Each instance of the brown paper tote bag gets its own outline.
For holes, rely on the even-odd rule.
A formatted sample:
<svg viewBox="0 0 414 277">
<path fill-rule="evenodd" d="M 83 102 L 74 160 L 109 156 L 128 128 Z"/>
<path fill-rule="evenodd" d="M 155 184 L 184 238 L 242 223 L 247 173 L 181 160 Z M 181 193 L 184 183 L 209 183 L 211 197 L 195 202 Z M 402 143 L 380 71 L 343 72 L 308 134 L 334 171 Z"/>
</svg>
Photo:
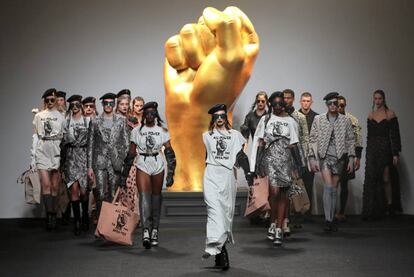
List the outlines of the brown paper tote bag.
<svg viewBox="0 0 414 277">
<path fill-rule="evenodd" d="M 270 206 L 268 200 L 269 195 L 269 191 L 268 176 L 263 178 L 255 178 L 253 185 L 249 189 L 245 213 L 245 216 L 251 216 L 264 211 L 270 210 Z"/>
<path fill-rule="evenodd" d="M 133 233 L 136 227 L 138 222 L 138 218 L 136 213 L 132 212 L 129 208 L 115 202 L 118 198 L 119 193 L 120 189 L 118 188 L 115 195 L 114 199 L 112 203 L 104 201 L 102 204 L 101 210 L 96 230 L 95 235 L 103 238 L 108 241 L 124 245 L 133 245 Z"/>
<path fill-rule="evenodd" d="M 302 179 L 298 178 L 297 177 L 294 181 L 297 186 L 301 188 L 302 192 L 303 193 L 293 195 L 291 199 L 291 204 L 292 202 L 293 209 L 295 212 L 303 214 L 307 212 L 310 208 L 310 203 L 309 198 L 307 193 Z"/>
</svg>

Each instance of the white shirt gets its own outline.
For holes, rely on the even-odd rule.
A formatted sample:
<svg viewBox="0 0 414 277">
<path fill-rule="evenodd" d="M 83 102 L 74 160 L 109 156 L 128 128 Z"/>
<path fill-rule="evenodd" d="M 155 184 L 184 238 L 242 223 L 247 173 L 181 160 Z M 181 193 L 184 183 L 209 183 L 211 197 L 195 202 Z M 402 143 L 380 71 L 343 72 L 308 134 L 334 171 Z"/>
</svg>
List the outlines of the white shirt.
<svg viewBox="0 0 414 277">
<path fill-rule="evenodd" d="M 155 126 L 151 127 L 145 126 L 142 128 L 139 126 L 133 129 L 131 133 L 131 142 L 135 143 L 137 147 L 137 153 L 143 153 L 152 154 L 157 153 L 161 151 L 163 145 L 170 140 L 170 133 L 163 128 L 159 126 Z"/>
<path fill-rule="evenodd" d="M 65 119 L 63 115 L 59 111 L 55 110 L 43 110 L 35 115 L 33 120 L 33 124 L 37 133 L 39 138 L 48 137 L 52 137 L 63 134 L 64 130 Z"/>
<path fill-rule="evenodd" d="M 267 145 L 278 138 L 283 137 L 289 139 L 289 144 L 294 144 L 299 142 L 298 137 L 298 127 L 296 121 L 292 117 L 288 116 L 284 117 L 280 117 L 273 114 L 271 116 L 267 123 L 266 128 L 265 127 L 265 122 L 266 116 L 262 117 L 258 125 L 255 133 L 255 137 L 264 139 L 264 140 Z"/>
<path fill-rule="evenodd" d="M 207 156 L 206 163 L 209 164 L 223 166 L 231 170 L 234 166 L 236 159 L 237 153 L 241 150 L 243 146 L 246 142 L 246 140 L 239 131 L 233 129 L 224 131 L 218 131 L 216 128 L 211 135 L 210 132 L 205 132 L 203 135 L 203 139 L 207 152 Z"/>
</svg>

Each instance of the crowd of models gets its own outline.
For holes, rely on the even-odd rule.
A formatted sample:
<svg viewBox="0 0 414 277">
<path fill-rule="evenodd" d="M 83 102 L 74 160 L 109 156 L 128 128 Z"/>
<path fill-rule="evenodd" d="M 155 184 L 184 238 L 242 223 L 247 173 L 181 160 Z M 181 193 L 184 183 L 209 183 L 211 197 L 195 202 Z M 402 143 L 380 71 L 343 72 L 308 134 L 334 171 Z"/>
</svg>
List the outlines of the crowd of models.
<svg viewBox="0 0 414 277">
<path fill-rule="evenodd" d="M 310 92 L 301 93 L 299 110 L 294 109 L 295 92 L 289 89 L 272 93 L 269 97 L 265 92 L 259 92 L 239 131 L 232 128 L 227 117 L 227 107 L 223 104 L 216 104 L 207 111 L 211 116 L 209 127 L 202 136 L 206 151 L 206 166 L 203 181 L 204 198 L 207 209 L 206 242 L 203 258 L 215 256 L 215 266 L 225 269 L 229 269 L 229 257 L 225 244 L 233 242 L 232 226 L 237 188 L 234 168 L 242 168 L 249 186 L 253 185 L 254 179 L 267 176 L 269 184 L 269 196 L 270 212 L 251 218 L 252 222 L 263 220 L 269 224 L 266 236 L 276 246 L 282 245 L 284 237 L 290 235 L 289 217 L 295 214 L 290 212 L 290 200 L 293 195 L 303 193 L 303 189 L 295 185 L 294 179 L 302 178 L 312 206 L 314 178 L 315 172 L 320 172 L 324 182 L 323 199 L 323 208 L 325 219 L 324 232 L 338 232 L 338 222 L 345 221 L 345 212 L 348 196 L 348 181 L 355 178 L 355 171 L 359 170 L 363 147 L 360 124 L 357 118 L 346 111 L 347 103 L 345 97 L 335 92 L 328 93 L 323 99 L 326 105 L 326 112 L 318 114 L 311 109 L 313 100 Z M 46 229 L 50 231 L 56 228 L 61 193 L 68 193 L 71 203 L 66 210 L 61 211 L 62 224 L 67 224 L 72 208 L 74 235 L 90 230 L 90 214 L 94 225 L 98 220 L 103 201 L 112 201 L 118 186 L 121 192 L 123 204 L 134 210 L 138 205 L 142 232 L 142 245 L 147 249 L 158 245 L 163 183 L 168 187 L 173 186 L 176 160 L 169 133 L 158 112 L 158 104 L 154 102 L 145 103 L 143 97 L 135 97 L 131 102 L 131 92 L 126 88 L 117 94 L 107 93 L 100 97 L 103 112 L 98 115 L 95 97 L 85 97 L 75 94 L 66 99 L 66 93 L 53 88 L 45 91 L 42 97 L 44 104 L 43 109 L 35 114 L 33 122 L 34 130 L 31 157 L 31 168 L 37 171 L 40 177 L 42 198 L 46 214 Z M 367 120 L 367 132 L 365 178 L 363 186 L 363 220 L 373 220 L 402 211 L 397 171 L 401 142 L 398 121 L 395 113 L 387 107 L 384 91 L 376 90 L 373 94 L 373 104 Z M 305 215 L 296 220 L 296 224 L 312 221 L 310 209 Z M 245 154 L 246 145 L 250 138 L 252 142 L 250 158 Z M 338 187 L 340 187 L 339 210 L 337 210 Z M 90 201 L 93 208 L 89 212 Z"/>
</svg>

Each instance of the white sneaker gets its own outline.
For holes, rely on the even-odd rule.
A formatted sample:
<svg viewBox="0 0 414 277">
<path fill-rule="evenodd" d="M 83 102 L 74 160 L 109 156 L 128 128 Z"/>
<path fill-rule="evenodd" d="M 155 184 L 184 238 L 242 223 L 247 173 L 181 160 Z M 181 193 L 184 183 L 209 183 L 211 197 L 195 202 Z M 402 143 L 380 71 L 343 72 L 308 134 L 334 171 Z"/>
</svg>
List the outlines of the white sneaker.
<svg viewBox="0 0 414 277">
<path fill-rule="evenodd" d="M 267 237 L 268 239 L 273 241 L 275 239 L 275 235 L 276 223 L 271 223 L 271 224 L 268 230 Z"/>
<path fill-rule="evenodd" d="M 157 246 L 158 244 L 158 229 L 152 229 L 151 236 L 151 245 L 153 246 Z"/>
<path fill-rule="evenodd" d="M 282 244 L 283 236 L 282 229 L 280 228 L 276 228 L 275 233 L 275 240 L 274 238 L 273 244 L 276 246 L 281 246 Z"/>
<path fill-rule="evenodd" d="M 285 218 L 282 228 L 283 228 L 283 232 L 286 237 L 290 236 L 291 231 L 289 225 L 289 219 L 287 218 Z"/>
</svg>

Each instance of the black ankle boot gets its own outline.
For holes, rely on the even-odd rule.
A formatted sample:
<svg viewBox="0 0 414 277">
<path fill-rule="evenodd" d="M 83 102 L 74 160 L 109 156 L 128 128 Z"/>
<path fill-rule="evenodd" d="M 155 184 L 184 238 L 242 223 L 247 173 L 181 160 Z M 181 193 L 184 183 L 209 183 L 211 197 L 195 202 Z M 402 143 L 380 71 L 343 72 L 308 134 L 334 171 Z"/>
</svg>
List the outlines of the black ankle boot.
<svg viewBox="0 0 414 277">
<path fill-rule="evenodd" d="M 56 230 L 57 228 L 57 224 L 56 213 L 51 213 L 51 230 Z"/>
<path fill-rule="evenodd" d="M 81 230 L 80 221 L 76 219 L 74 219 L 73 226 L 73 231 L 75 236 L 79 236 L 81 232 Z"/>
<path fill-rule="evenodd" d="M 215 267 L 221 267 L 222 253 L 218 253 L 220 254 L 216 254 L 215 257 Z"/>
<path fill-rule="evenodd" d="M 52 223 L 52 214 L 48 212 L 46 215 L 46 230 L 48 231 L 52 231 L 53 228 Z"/>
<path fill-rule="evenodd" d="M 224 244 L 222 250 L 221 255 L 222 253 L 221 258 L 221 264 L 222 270 L 228 270 L 230 266 L 229 258 L 228 253 Z"/>
</svg>

